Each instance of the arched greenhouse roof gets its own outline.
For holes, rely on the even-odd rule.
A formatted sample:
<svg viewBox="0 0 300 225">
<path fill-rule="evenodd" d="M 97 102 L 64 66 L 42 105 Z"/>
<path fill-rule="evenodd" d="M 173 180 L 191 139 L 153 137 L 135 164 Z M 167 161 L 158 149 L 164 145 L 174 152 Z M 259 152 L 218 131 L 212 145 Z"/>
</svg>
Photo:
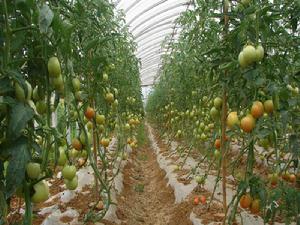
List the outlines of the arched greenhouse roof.
<svg viewBox="0 0 300 225">
<path fill-rule="evenodd" d="M 190 4 L 191 0 L 116 0 L 115 3 L 117 9 L 124 11 L 127 25 L 134 38 L 134 40 L 137 44 L 137 48 L 136 55 L 141 62 L 140 71 L 142 86 L 152 86 L 157 79 L 159 70 L 161 65 L 161 59 L 162 55 L 168 52 L 168 43 L 163 43 L 167 36 L 172 38 L 169 40 L 174 40 L 180 29 L 176 24 L 176 20 L 181 13 L 187 10 Z"/>
</svg>

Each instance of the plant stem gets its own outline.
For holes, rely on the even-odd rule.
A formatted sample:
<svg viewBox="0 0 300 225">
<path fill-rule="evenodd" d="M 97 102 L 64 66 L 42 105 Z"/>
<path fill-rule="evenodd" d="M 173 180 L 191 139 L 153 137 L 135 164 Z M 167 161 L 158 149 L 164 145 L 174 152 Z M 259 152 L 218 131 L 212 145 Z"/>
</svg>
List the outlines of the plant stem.
<svg viewBox="0 0 300 225">
<path fill-rule="evenodd" d="M 25 209 L 24 221 L 24 225 L 32 225 L 32 209 L 30 195 L 30 186 L 25 180 L 24 182 L 24 186 L 23 184 L 24 189 L 25 201 L 26 208 Z"/>
<path fill-rule="evenodd" d="M 222 119 L 221 123 L 222 129 L 221 148 L 222 154 L 222 160 L 221 164 L 222 168 L 222 184 L 223 200 L 224 216 L 223 225 L 225 225 L 227 210 L 227 206 L 226 180 L 227 169 L 226 156 L 226 125 L 227 107 L 227 94 L 225 89 L 224 87 L 223 94 L 223 98 L 222 115 Z"/>
<path fill-rule="evenodd" d="M 226 87 L 224 84 L 223 90 L 223 94 L 222 115 L 221 123 L 222 131 L 221 145 L 222 157 L 222 184 L 223 200 L 224 216 L 223 221 L 223 225 L 225 225 L 226 221 L 226 217 L 228 208 L 227 207 L 226 178 L 227 173 L 226 156 L 226 127 L 227 107 L 227 94 Z M 226 36 L 228 29 L 228 20 L 229 22 L 228 9 L 229 1 L 225 0 L 223 0 L 223 4 L 224 22 L 224 37 Z M 225 71 L 224 75 L 226 78 L 227 74 L 227 71 Z"/>
</svg>

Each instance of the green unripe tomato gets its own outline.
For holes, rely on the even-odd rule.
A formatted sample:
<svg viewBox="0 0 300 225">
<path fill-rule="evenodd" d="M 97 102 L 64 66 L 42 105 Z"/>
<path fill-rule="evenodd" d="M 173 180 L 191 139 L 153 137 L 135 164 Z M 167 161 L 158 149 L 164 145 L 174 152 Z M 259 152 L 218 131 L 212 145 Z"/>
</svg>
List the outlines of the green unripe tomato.
<svg viewBox="0 0 300 225">
<path fill-rule="evenodd" d="M 96 123 L 100 125 L 101 123 L 102 125 L 105 124 L 105 116 L 103 115 L 98 115 L 97 113 L 96 118 Z"/>
<path fill-rule="evenodd" d="M 204 122 L 201 122 L 200 125 L 199 125 L 201 130 L 202 130 L 206 127 L 205 126 Z"/>
<path fill-rule="evenodd" d="M 80 88 L 81 84 L 79 79 L 77 78 L 73 78 L 72 81 L 72 85 L 75 91 L 75 92 L 80 90 Z"/>
<path fill-rule="evenodd" d="M 67 165 L 63 168 L 62 172 L 62 176 L 66 179 L 71 180 L 75 177 L 76 173 L 76 167 L 73 165 Z"/>
<path fill-rule="evenodd" d="M 258 61 L 257 62 L 262 60 L 264 56 L 264 47 L 263 49 L 262 45 L 258 45 L 255 50 L 256 56 L 256 60 L 254 61 Z"/>
<path fill-rule="evenodd" d="M 214 100 L 214 106 L 216 109 L 220 109 L 222 106 L 223 101 L 222 100 L 220 97 L 216 97 Z"/>
<path fill-rule="evenodd" d="M 47 105 L 46 105 L 45 101 L 41 100 L 42 101 L 37 101 L 36 104 L 36 109 L 39 114 L 42 115 L 45 113 L 46 113 L 47 109 Z"/>
<path fill-rule="evenodd" d="M 67 161 L 67 157 L 63 148 L 60 148 L 59 152 L 58 165 L 60 166 L 64 166 L 65 165 Z"/>
<path fill-rule="evenodd" d="M 107 82 L 109 78 L 107 73 L 103 73 L 103 79 L 106 83 Z"/>
<path fill-rule="evenodd" d="M 201 138 L 202 141 L 204 141 L 208 138 L 207 137 L 204 133 L 202 133 L 200 138 Z"/>
<path fill-rule="evenodd" d="M 41 172 L 41 168 L 39 163 L 35 163 L 31 162 L 27 164 L 26 168 L 26 172 L 29 178 L 32 179 L 37 179 L 39 176 Z"/>
<path fill-rule="evenodd" d="M 69 152 L 69 157 L 74 159 L 75 158 L 79 155 L 79 151 L 77 151 L 77 150 L 73 148 L 73 150 L 72 148 Z"/>
<path fill-rule="evenodd" d="M 25 81 L 25 82 L 27 86 L 27 96 L 25 95 L 25 91 L 22 86 L 18 83 L 16 81 L 15 86 L 15 95 L 17 99 L 18 100 L 24 102 L 26 100 L 30 100 L 32 95 L 32 88 L 29 82 L 27 81 Z"/>
<path fill-rule="evenodd" d="M 91 131 L 93 127 L 93 124 L 90 120 L 87 124 L 87 128 L 90 132 Z"/>
<path fill-rule="evenodd" d="M 64 181 L 66 185 L 67 189 L 71 190 L 75 190 L 78 186 L 78 177 L 76 176 L 71 180 L 65 179 Z"/>
<path fill-rule="evenodd" d="M 292 89 L 292 92 L 293 96 L 297 96 L 299 93 L 299 89 L 300 88 L 296 87 Z"/>
<path fill-rule="evenodd" d="M 27 86 L 27 95 L 26 100 L 28 100 L 26 101 L 31 100 L 32 96 L 32 88 L 31 84 L 27 81 L 25 81 L 25 82 Z"/>
<path fill-rule="evenodd" d="M 75 94 L 75 99 L 78 101 L 82 101 L 82 92 L 80 91 L 76 91 Z"/>
<path fill-rule="evenodd" d="M 81 157 L 85 159 L 87 158 L 88 154 L 86 150 L 82 150 L 82 152 L 80 154 Z"/>
<path fill-rule="evenodd" d="M 109 64 L 109 70 L 114 70 L 115 69 L 115 65 L 112 63 L 113 64 Z"/>
<path fill-rule="evenodd" d="M 117 88 L 112 89 L 114 90 L 115 97 L 116 96 L 118 96 L 119 92 Z M 135 100 L 135 99 L 134 98 L 134 100 Z"/>
<path fill-rule="evenodd" d="M 199 176 L 199 175 L 195 177 L 195 181 L 199 184 L 204 184 L 205 182 L 205 177 L 203 176 Z"/>
<path fill-rule="evenodd" d="M 105 130 L 105 126 L 103 125 L 99 125 L 99 132 L 104 132 Z"/>
<path fill-rule="evenodd" d="M 239 53 L 238 60 L 241 67 L 244 68 L 248 66 L 248 64 L 244 57 L 243 51 Z"/>
<path fill-rule="evenodd" d="M 92 142 L 92 136 L 89 132 L 87 133 L 88 139 L 88 143 L 86 141 L 84 133 L 82 132 L 80 135 L 80 141 L 83 145 L 87 145 L 89 143 L 90 145 Z"/>
<path fill-rule="evenodd" d="M 116 98 L 113 103 L 113 107 L 115 107 L 115 109 L 118 105 L 118 100 Z"/>
<path fill-rule="evenodd" d="M 42 100 L 43 98 L 44 97 L 40 96 L 41 94 L 39 89 L 41 89 L 37 86 L 36 86 L 33 91 L 33 93 L 32 97 L 34 101 Z"/>
<path fill-rule="evenodd" d="M 48 71 L 50 76 L 53 77 L 57 77 L 61 74 L 61 70 L 60 63 L 57 57 L 51 57 L 48 62 Z"/>
<path fill-rule="evenodd" d="M 59 90 L 63 87 L 61 86 L 64 86 L 62 75 L 60 75 L 52 79 L 52 83 L 54 88 L 58 90 Z"/>
<path fill-rule="evenodd" d="M 247 45 L 243 50 L 243 56 L 245 60 L 248 64 L 250 64 L 256 61 L 257 56 L 256 53 L 256 49 L 251 45 Z"/>
<path fill-rule="evenodd" d="M 212 107 L 210 111 L 210 116 L 211 114 L 212 119 L 216 120 L 217 119 L 220 117 L 220 112 L 214 107 Z"/>
<path fill-rule="evenodd" d="M 215 159 L 216 157 L 217 159 L 220 158 L 221 154 L 219 150 L 216 149 L 214 152 Z"/>
<path fill-rule="evenodd" d="M 114 95 L 113 94 L 109 92 L 110 93 L 106 93 L 105 98 L 105 100 L 109 103 L 113 103 L 114 101 Z"/>
<path fill-rule="evenodd" d="M 127 122 L 124 127 L 126 131 L 129 131 L 131 128 L 129 124 Z"/>
<path fill-rule="evenodd" d="M 31 198 L 31 201 L 34 203 L 40 203 L 46 201 L 49 197 L 49 188 L 47 184 L 43 181 L 41 181 L 37 183 L 33 186 L 34 191 L 35 191 Z"/>
<path fill-rule="evenodd" d="M 25 94 L 24 90 L 19 83 L 15 83 L 15 95 L 17 99 L 17 100 L 21 101 L 25 101 Z"/>
</svg>

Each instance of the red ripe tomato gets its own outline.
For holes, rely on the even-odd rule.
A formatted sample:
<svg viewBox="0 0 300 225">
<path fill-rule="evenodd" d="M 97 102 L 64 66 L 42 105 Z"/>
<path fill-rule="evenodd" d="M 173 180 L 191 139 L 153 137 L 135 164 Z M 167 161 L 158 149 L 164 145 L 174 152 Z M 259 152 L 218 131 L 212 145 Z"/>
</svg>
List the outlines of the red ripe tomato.
<svg viewBox="0 0 300 225">
<path fill-rule="evenodd" d="M 89 120 L 90 120 L 95 117 L 95 112 L 93 108 L 89 107 L 88 106 L 85 112 L 85 117 Z"/>
<path fill-rule="evenodd" d="M 200 202 L 203 204 L 207 203 L 206 202 L 206 197 L 203 195 L 201 195 L 200 198 Z"/>
<path fill-rule="evenodd" d="M 196 196 L 194 198 L 194 205 L 198 205 L 199 203 L 199 198 L 200 197 Z"/>
<path fill-rule="evenodd" d="M 240 207 L 245 209 L 249 208 L 252 202 L 252 198 L 251 198 L 250 194 L 244 194 L 240 199 Z"/>
</svg>

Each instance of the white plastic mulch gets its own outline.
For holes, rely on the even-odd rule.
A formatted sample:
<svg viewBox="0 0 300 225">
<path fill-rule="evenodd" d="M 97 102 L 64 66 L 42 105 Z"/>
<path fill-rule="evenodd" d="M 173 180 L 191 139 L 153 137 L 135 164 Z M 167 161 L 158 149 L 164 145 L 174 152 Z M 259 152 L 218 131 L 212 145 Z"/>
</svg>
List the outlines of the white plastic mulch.
<svg viewBox="0 0 300 225">
<path fill-rule="evenodd" d="M 151 145 L 157 156 L 157 160 L 161 169 L 163 169 L 166 173 L 166 177 L 168 180 L 168 184 L 173 188 L 175 196 L 175 203 L 179 203 L 185 200 L 186 197 L 197 187 L 197 183 L 193 180 L 189 184 L 185 185 L 179 182 L 178 183 L 177 176 L 176 171 L 174 171 L 174 164 L 176 163 L 162 154 L 153 134 L 153 131 L 150 125 L 147 124 L 148 132 Z M 262 217 L 255 216 L 251 214 L 244 210 L 242 210 L 241 215 L 244 225 L 264 225 Z M 206 190 L 212 193 L 215 185 L 216 176 L 212 175 L 208 175 L 204 187 Z M 192 157 L 188 157 L 183 168 L 189 170 L 195 167 L 197 163 Z M 227 191 L 227 200 L 229 204 L 235 194 L 234 186 L 228 184 Z M 202 225 L 201 218 L 197 218 L 197 216 L 192 212 L 190 215 L 190 219 L 194 225 Z M 176 155 L 176 151 L 177 143 L 173 141 L 171 144 L 170 151 Z M 222 193 L 221 184 L 220 181 L 215 193 Z M 220 201 L 222 201 L 222 195 L 215 194 L 215 198 Z M 205 174 L 205 170 L 198 167 L 197 169 L 200 174 Z M 275 223 L 275 225 L 281 225 L 281 223 Z M 228 179 L 233 179 L 229 175 Z M 214 221 L 210 224 L 216 224 Z M 239 218 L 236 219 L 239 220 Z"/>
<path fill-rule="evenodd" d="M 66 212 L 61 212 L 57 204 L 53 205 L 42 209 L 37 213 L 41 215 L 49 214 L 46 218 L 42 223 L 42 225 L 81 225 L 84 223 L 78 221 L 79 214 L 76 208 L 67 208 Z M 94 184 L 94 172 L 91 166 L 87 166 L 82 168 L 77 171 L 78 181 L 78 186 L 76 190 L 65 190 L 55 195 L 50 197 L 46 202 L 52 202 L 52 200 L 58 198 L 61 203 L 67 203 L 77 196 L 81 192 L 83 187 L 87 185 L 92 187 Z M 118 161 L 115 165 L 116 167 L 120 166 L 120 170 L 118 175 L 114 178 L 113 185 L 111 196 L 114 203 L 116 203 L 116 195 L 122 192 L 123 188 L 123 175 L 122 173 L 123 169 L 127 163 L 127 160 L 122 160 L 119 156 Z M 112 204 L 109 208 L 104 218 L 105 219 L 113 222 L 119 224 L 122 222 L 117 218 L 116 211 L 117 210 L 116 205 Z M 117 142 L 115 138 L 113 140 L 108 148 L 108 151 L 116 151 Z M 74 219 L 70 222 L 65 223 L 60 220 L 64 217 L 72 218 Z M 131 148 L 127 146 L 125 150 L 127 154 L 131 152 Z M 57 178 L 61 178 L 61 173 L 58 173 Z M 95 223 L 95 225 L 104 225 L 101 223 Z M 113 168 L 114 172 L 118 169 L 117 168 Z M 89 194 L 88 192 L 83 194 Z"/>
</svg>

